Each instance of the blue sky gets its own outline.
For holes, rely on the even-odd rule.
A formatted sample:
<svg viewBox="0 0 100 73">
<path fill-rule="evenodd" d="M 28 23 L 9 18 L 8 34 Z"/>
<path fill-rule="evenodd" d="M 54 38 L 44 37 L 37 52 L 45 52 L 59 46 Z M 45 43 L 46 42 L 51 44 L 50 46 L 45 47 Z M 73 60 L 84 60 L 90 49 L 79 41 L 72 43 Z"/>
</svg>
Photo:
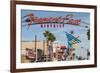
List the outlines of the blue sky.
<svg viewBox="0 0 100 73">
<path fill-rule="evenodd" d="M 22 41 L 28 40 L 29 42 L 29 40 L 32 41 L 34 40 L 34 36 L 37 35 L 37 39 L 41 41 L 43 41 L 45 38 L 43 34 L 43 33 L 45 30 L 49 30 L 50 32 L 54 33 L 55 36 L 57 41 L 62 44 L 67 45 L 67 38 L 65 34 L 65 32 L 75 31 L 74 32 L 74 34 L 72 34 L 76 37 L 79 36 L 79 39 L 83 42 L 79 45 L 86 48 L 89 48 L 90 46 L 90 42 L 87 38 L 87 37 L 86 33 L 88 28 L 82 27 L 85 26 L 90 26 L 90 15 L 89 13 L 85 13 L 84 11 L 84 13 L 80 12 L 63 12 L 49 11 L 44 11 L 30 10 L 22 10 L 21 13 L 21 17 L 22 17 L 30 13 L 34 13 L 36 16 L 41 17 L 57 17 L 61 16 L 64 17 L 68 14 L 72 14 L 75 16 L 72 18 L 79 19 L 80 19 L 85 22 L 89 24 L 89 25 L 82 23 L 81 22 L 80 26 L 71 25 L 69 24 L 65 24 L 64 28 L 41 28 L 40 25 L 34 25 L 30 26 L 30 27 L 29 29 L 26 25 L 26 27 L 22 27 L 22 34 L 21 32 L 22 36 Z M 25 23 L 20 24 L 23 25 L 27 23 Z M 24 20 L 23 18 L 22 21 Z"/>
</svg>

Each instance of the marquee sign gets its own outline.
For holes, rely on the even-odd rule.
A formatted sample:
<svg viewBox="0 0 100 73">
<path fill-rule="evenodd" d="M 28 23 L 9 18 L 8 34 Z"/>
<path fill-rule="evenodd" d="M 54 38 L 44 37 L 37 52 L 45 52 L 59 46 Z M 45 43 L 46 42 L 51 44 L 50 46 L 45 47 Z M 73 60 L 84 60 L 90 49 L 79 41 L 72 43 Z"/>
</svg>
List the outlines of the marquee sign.
<svg viewBox="0 0 100 73">
<path fill-rule="evenodd" d="M 66 16 L 63 17 L 63 16 L 59 16 L 59 17 L 52 17 L 52 16 L 51 17 L 44 17 L 42 18 L 42 17 L 39 17 L 34 14 L 34 13 L 31 13 L 24 16 L 22 17 L 22 19 L 27 18 L 27 19 L 22 22 L 27 22 L 29 27 L 30 25 L 34 25 L 34 24 L 40 24 L 41 27 L 47 27 L 47 28 L 52 28 L 53 26 L 54 28 L 58 28 L 58 27 L 64 27 L 64 24 L 71 24 L 71 25 L 80 25 L 81 22 L 81 19 L 75 19 L 75 18 L 73 18 L 74 16 L 73 14 L 68 14 Z M 28 17 L 28 18 L 27 17 Z M 53 24 L 53 25 L 52 25 Z M 23 26 L 24 26 L 24 25 Z"/>
</svg>

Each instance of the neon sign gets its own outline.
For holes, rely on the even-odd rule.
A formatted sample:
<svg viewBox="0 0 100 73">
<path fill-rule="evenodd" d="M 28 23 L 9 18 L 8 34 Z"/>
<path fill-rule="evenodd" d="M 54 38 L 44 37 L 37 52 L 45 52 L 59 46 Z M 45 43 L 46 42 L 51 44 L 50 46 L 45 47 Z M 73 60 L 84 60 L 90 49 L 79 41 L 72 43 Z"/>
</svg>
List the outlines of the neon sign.
<svg viewBox="0 0 100 73">
<path fill-rule="evenodd" d="M 60 27 L 64 27 L 64 24 L 79 25 L 80 25 L 81 19 L 74 19 L 72 14 L 69 14 L 64 17 L 61 16 L 57 17 L 42 17 L 42 18 L 37 16 L 33 13 L 31 13 L 23 17 L 28 17 L 25 21 L 26 23 L 27 21 L 29 26 L 35 24 L 41 24 L 39 25 L 43 28 L 44 27 L 50 28 L 49 27 L 53 28 L 52 27 L 56 28 Z"/>
</svg>

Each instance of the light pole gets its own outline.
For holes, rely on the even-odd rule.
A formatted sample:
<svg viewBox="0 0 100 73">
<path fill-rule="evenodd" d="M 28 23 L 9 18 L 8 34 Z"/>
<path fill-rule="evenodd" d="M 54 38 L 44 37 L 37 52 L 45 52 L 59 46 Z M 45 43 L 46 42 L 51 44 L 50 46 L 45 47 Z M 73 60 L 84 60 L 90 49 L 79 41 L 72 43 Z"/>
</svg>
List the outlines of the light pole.
<svg viewBox="0 0 100 73">
<path fill-rule="evenodd" d="M 37 62 L 37 48 L 36 50 L 37 46 L 36 48 L 37 42 L 37 35 L 35 35 L 35 52 L 36 56 L 35 54 L 36 60 Z"/>
</svg>

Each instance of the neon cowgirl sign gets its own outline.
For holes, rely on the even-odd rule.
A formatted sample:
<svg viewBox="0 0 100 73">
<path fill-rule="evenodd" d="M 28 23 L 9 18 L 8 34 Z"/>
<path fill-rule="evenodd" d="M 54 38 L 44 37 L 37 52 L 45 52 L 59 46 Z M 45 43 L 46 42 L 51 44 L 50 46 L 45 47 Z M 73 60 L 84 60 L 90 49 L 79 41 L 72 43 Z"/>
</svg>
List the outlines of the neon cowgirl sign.
<svg viewBox="0 0 100 73">
<path fill-rule="evenodd" d="M 81 19 L 73 19 L 73 15 L 71 14 L 69 14 L 64 17 L 61 16 L 57 17 L 45 17 L 43 18 L 35 16 L 35 14 L 31 13 L 27 15 L 22 18 L 29 17 L 24 21 L 27 22 L 28 22 L 28 26 L 35 24 L 40 24 L 42 28 L 43 27 L 55 27 L 53 28 L 58 27 L 64 27 L 64 24 L 79 25 L 80 25 Z M 53 24 L 53 25 L 52 26 L 52 24 Z"/>
</svg>

